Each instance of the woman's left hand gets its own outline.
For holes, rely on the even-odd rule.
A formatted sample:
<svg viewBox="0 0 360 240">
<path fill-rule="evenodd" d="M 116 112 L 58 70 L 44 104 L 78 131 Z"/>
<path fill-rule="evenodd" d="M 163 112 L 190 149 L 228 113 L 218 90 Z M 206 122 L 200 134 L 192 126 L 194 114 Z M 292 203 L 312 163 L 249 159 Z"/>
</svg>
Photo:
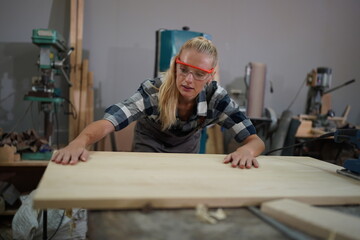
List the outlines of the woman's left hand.
<svg viewBox="0 0 360 240">
<path fill-rule="evenodd" d="M 224 163 L 230 163 L 231 161 L 231 166 L 235 168 L 238 167 L 242 169 L 246 168 L 250 169 L 253 165 L 256 168 L 260 167 L 259 166 L 259 164 L 255 157 L 253 156 L 249 150 L 240 148 L 235 151 L 236 152 L 231 153 L 224 158 Z"/>
</svg>

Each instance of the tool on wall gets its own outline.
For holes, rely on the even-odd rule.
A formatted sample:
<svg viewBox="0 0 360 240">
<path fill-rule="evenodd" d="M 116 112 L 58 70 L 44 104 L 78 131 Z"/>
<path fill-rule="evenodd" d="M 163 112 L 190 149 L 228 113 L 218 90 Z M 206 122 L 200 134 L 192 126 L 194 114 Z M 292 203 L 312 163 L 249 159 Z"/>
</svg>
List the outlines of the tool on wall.
<svg viewBox="0 0 360 240">
<path fill-rule="evenodd" d="M 24 100 L 38 102 L 40 106 L 41 111 L 44 112 L 44 136 L 50 146 L 52 144 L 51 139 L 53 128 L 53 120 L 54 110 L 58 104 L 60 104 L 65 100 L 61 96 L 60 89 L 55 87 L 55 75 L 62 75 L 70 87 L 71 85 L 67 72 L 68 66 L 67 60 L 73 50 L 73 48 L 68 49 L 64 39 L 57 31 L 49 29 L 33 29 L 32 36 L 32 42 L 40 48 L 39 57 L 37 63 L 39 70 L 39 76 L 32 79 L 32 89 L 25 95 Z"/>
</svg>

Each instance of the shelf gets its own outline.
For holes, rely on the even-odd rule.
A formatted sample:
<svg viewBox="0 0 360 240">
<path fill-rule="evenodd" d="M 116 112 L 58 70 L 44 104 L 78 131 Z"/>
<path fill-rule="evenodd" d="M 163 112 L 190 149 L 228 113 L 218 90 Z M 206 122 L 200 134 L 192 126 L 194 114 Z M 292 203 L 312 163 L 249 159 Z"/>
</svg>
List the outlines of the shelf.
<svg viewBox="0 0 360 240">
<path fill-rule="evenodd" d="M 0 162 L 0 177 L 2 181 L 11 183 L 21 194 L 30 192 L 36 189 L 50 161 L 38 160 L 20 160 L 22 161 L 10 162 Z M 1 214 L 0 215 L 11 215 L 14 213 L 11 211 L 7 211 Z"/>
<path fill-rule="evenodd" d="M 17 210 L 18 209 L 11 209 L 9 210 L 5 210 L 5 211 L 0 213 L 0 216 L 12 216 L 16 214 Z"/>
<path fill-rule="evenodd" d="M 12 162 L 0 162 L 0 167 L 43 167 L 41 166 L 45 167 L 48 165 L 49 161 L 47 160 L 20 160 L 22 161 Z"/>
</svg>

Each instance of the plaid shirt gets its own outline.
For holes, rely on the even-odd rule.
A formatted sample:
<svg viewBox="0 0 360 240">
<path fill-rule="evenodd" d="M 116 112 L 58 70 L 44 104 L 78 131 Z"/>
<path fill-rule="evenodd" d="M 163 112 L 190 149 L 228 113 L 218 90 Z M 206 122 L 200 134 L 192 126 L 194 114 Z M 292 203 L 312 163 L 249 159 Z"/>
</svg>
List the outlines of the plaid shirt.
<svg viewBox="0 0 360 240">
<path fill-rule="evenodd" d="M 239 109 L 238 105 L 230 98 L 225 89 L 220 86 L 216 81 L 213 81 L 200 92 L 197 98 L 197 110 L 190 117 L 188 121 L 182 121 L 177 117 L 176 123 L 168 130 L 176 135 L 185 135 L 197 129 L 203 128 L 209 125 L 217 123 L 226 129 L 230 130 L 234 136 L 236 141 L 241 142 L 248 136 L 256 133 L 255 128 L 251 122 Z M 115 127 L 116 131 L 123 129 L 132 122 L 145 116 L 155 123 L 160 124 L 158 119 L 159 115 L 158 102 L 158 90 L 162 82 L 159 78 L 148 80 L 143 82 L 137 91 L 133 96 L 126 100 L 111 106 L 105 110 L 104 119 L 109 120 Z"/>
</svg>

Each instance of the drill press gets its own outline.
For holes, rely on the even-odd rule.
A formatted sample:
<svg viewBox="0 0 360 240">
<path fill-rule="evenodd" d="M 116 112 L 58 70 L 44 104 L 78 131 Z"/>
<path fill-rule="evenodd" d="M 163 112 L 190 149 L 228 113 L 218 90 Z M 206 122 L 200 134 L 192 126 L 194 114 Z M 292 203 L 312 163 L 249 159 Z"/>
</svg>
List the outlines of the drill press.
<svg viewBox="0 0 360 240">
<path fill-rule="evenodd" d="M 65 62 L 73 50 L 73 48 L 68 49 L 64 39 L 57 31 L 49 29 L 34 29 L 32 33 L 32 42 L 40 48 L 39 58 L 37 62 L 39 70 L 39 77 L 33 78 L 31 91 L 30 91 L 25 95 L 24 100 L 38 102 L 40 106 L 41 111 L 44 112 L 44 136 L 50 147 L 52 144 L 51 138 L 53 130 L 53 118 L 55 105 L 61 104 L 64 100 L 64 98 L 60 97 L 60 90 L 55 87 L 55 83 L 54 76 L 62 74 L 70 87 L 71 83 L 66 72 L 68 66 Z"/>
</svg>

